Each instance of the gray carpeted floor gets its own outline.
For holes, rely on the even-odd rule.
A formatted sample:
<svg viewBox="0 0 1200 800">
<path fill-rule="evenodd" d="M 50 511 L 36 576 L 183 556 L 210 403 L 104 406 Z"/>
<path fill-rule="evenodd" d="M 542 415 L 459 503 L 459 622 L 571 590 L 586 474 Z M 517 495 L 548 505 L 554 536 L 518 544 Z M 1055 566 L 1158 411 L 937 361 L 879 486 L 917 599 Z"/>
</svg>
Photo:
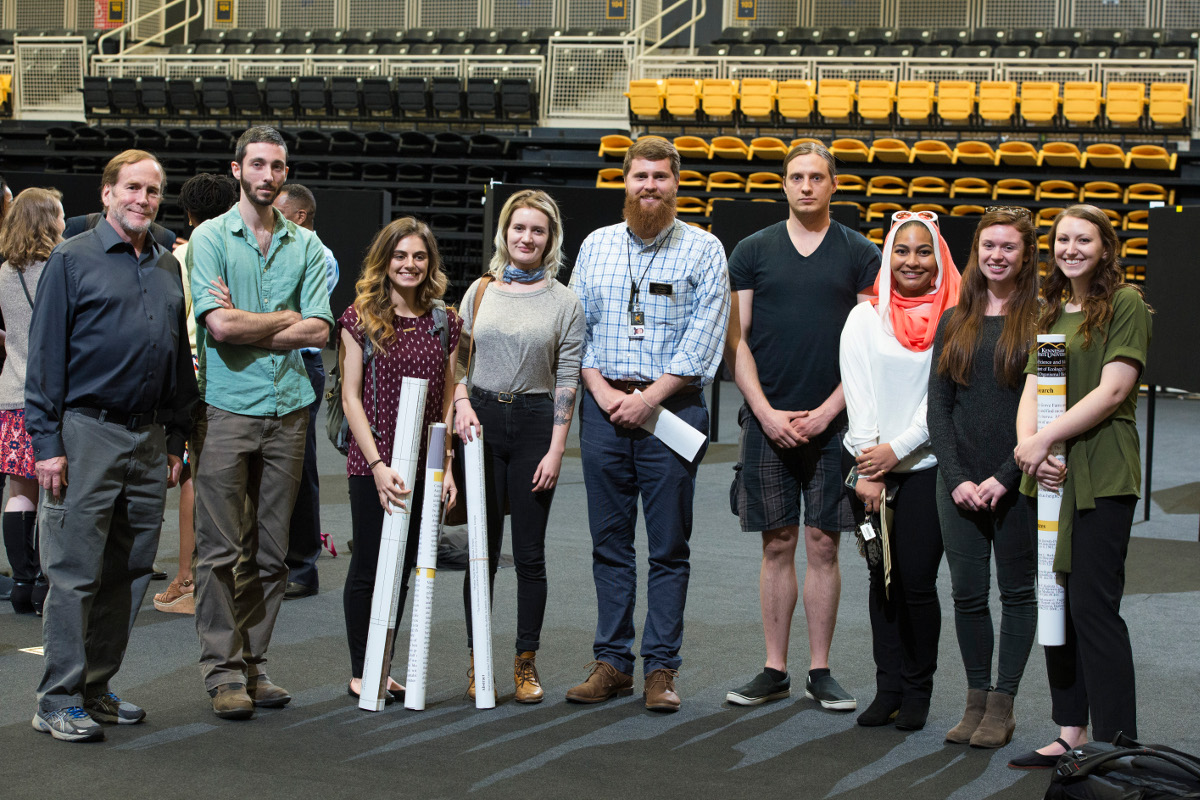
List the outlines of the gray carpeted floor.
<svg viewBox="0 0 1200 800">
<path fill-rule="evenodd" d="M 917 733 L 856 727 L 853 715 L 824 711 L 797 691 L 791 699 L 754 709 L 728 707 L 723 695 L 761 669 L 763 651 L 757 588 L 759 537 L 742 534 L 728 509 L 727 488 L 736 451 L 736 390 L 723 385 L 720 436 L 700 470 L 683 666 L 677 686 L 685 701 L 681 713 L 663 716 L 643 710 L 639 675 L 634 697 L 590 707 L 566 704 L 562 693 L 587 675 L 595 616 L 585 501 L 577 449 L 567 454 L 548 541 L 550 600 L 538 663 L 548 700 L 535 707 L 514 704 L 508 667 L 515 630 L 515 575 L 505 569 L 497 579 L 493 628 L 501 701 L 495 710 L 479 711 L 463 699 L 468 666 L 461 606 L 461 572 L 440 571 L 436 580 L 428 709 L 419 713 L 392 706 L 377 715 L 359 711 L 345 691 L 349 673 L 340 600 L 348 554 L 321 559 L 321 594 L 284 604 L 271 651 L 271 676 L 296 696 L 291 706 L 239 724 L 214 718 L 195 663 L 197 648 L 192 618 L 155 612 L 148 599 L 114 690 L 149 709 L 146 724 L 109 729 L 106 744 L 68 746 L 29 728 L 42 659 L 21 650 L 40 644 L 39 620 L 0 610 L 0 798 L 20 798 L 68 793 L 91 797 L 338 797 L 371 793 L 423 797 L 740 797 L 768 793 L 801 797 L 1033 798 L 1042 796 L 1050 776 L 1007 769 L 1007 758 L 1053 739 L 1042 653 L 1035 647 L 1017 703 L 1018 726 L 1013 744 L 996 752 L 945 745 L 942 736 L 960 717 L 966 684 L 954 636 L 947 569 L 941 571 L 943 610 L 941 657 L 929 725 Z M 1200 753 L 1200 728 L 1194 720 L 1200 583 L 1197 530 L 1200 496 L 1193 454 L 1200 450 L 1200 402 L 1161 398 L 1158 409 L 1153 520 L 1135 523 L 1124 608 L 1137 656 L 1141 737 Z M 874 694 L 864 567 L 850 540 L 843 542 L 842 601 L 833 655 L 834 672 L 865 706 Z M 322 442 L 322 526 L 342 549 L 350 534 L 343 461 Z M 798 610 L 791 650 L 793 675 L 802 682 L 807 663 L 807 628 Z M 177 524 L 172 509 L 164 528 L 159 564 L 174 566 Z M 405 613 L 394 673 L 402 682 L 409 623 Z"/>
</svg>

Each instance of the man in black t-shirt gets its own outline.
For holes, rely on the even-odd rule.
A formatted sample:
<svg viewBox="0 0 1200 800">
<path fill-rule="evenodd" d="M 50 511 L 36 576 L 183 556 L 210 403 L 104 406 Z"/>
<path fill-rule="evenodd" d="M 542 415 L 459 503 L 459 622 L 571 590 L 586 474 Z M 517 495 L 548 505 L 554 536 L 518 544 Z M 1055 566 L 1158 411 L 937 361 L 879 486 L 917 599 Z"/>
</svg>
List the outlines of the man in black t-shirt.
<svg viewBox="0 0 1200 800">
<path fill-rule="evenodd" d="M 791 622 L 798 596 L 795 556 L 800 536 L 801 494 L 804 508 L 804 540 L 807 559 L 804 594 L 811 658 L 805 694 L 826 708 L 849 711 L 858 705 L 830 674 L 828 660 L 840 593 L 838 546 L 841 532 L 853 530 L 853 517 L 843 489 L 842 442 L 846 420 L 838 357 L 840 333 L 851 308 L 871 292 L 881 262 L 880 251 L 860 234 L 830 219 L 829 204 L 836 187 L 836 167 L 831 153 L 817 142 L 794 146 L 784 160 L 785 192 L 790 209 L 789 218 L 740 241 L 728 262 L 734 301 L 724 356 L 746 401 L 738 416 L 742 428 L 735 491 L 742 530 L 761 532 L 763 552 L 760 591 L 767 656 L 765 669 L 749 683 L 726 694 L 730 703 L 753 706 L 790 695 L 787 659 Z"/>
</svg>

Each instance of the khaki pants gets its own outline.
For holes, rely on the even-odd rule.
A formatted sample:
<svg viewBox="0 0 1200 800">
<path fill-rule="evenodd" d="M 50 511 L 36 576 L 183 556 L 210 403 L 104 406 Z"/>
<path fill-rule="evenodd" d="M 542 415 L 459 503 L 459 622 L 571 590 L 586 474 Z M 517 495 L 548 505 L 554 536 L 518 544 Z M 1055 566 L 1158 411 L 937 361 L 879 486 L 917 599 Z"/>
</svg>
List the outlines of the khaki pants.
<svg viewBox="0 0 1200 800">
<path fill-rule="evenodd" d="M 210 405 L 207 410 L 203 435 L 194 437 L 202 453 L 196 461 L 196 623 L 201 649 L 200 661 L 206 690 L 228 683 L 241 683 L 265 673 L 266 654 L 289 574 L 284 561 L 288 544 L 289 524 L 300 480 L 308 418 L 307 407 L 281 417 L 256 417 L 234 414 Z M 247 499 L 252 511 L 252 525 L 243 524 Z"/>
</svg>

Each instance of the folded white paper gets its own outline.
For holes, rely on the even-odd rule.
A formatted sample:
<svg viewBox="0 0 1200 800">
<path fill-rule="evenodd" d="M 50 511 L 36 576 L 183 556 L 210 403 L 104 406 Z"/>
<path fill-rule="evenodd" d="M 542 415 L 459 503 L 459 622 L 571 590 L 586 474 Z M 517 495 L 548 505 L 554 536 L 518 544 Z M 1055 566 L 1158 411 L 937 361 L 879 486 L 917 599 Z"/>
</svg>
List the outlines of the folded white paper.
<svg viewBox="0 0 1200 800">
<path fill-rule="evenodd" d="M 650 416 L 640 427 L 657 437 L 668 447 L 689 462 L 693 460 L 703 444 L 707 441 L 707 436 L 668 410 L 660 406 L 654 409 Z M 634 390 L 638 395 L 641 391 Z"/>
</svg>

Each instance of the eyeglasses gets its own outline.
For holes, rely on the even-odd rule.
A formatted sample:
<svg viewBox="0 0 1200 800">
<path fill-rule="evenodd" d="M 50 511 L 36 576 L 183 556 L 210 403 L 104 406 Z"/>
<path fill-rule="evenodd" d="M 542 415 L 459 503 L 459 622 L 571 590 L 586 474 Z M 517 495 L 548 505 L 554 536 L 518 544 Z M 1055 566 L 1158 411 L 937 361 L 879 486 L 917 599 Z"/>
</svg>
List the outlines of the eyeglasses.
<svg viewBox="0 0 1200 800">
<path fill-rule="evenodd" d="M 1032 214 L 1028 209 L 1021 207 L 994 206 L 985 208 L 986 213 L 998 212 L 1009 213 L 1018 216 L 1024 216 L 1032 219 Z"/>
<path fill-rule="evenodd" d="M 931 222 L 936 222 L 939 216 L 934 212 L 925 210 L 917 211 L 901 210 L 893 213 L 892 218 L 892 222 L 899 222 L 915 218 Z"/>
</svg>

